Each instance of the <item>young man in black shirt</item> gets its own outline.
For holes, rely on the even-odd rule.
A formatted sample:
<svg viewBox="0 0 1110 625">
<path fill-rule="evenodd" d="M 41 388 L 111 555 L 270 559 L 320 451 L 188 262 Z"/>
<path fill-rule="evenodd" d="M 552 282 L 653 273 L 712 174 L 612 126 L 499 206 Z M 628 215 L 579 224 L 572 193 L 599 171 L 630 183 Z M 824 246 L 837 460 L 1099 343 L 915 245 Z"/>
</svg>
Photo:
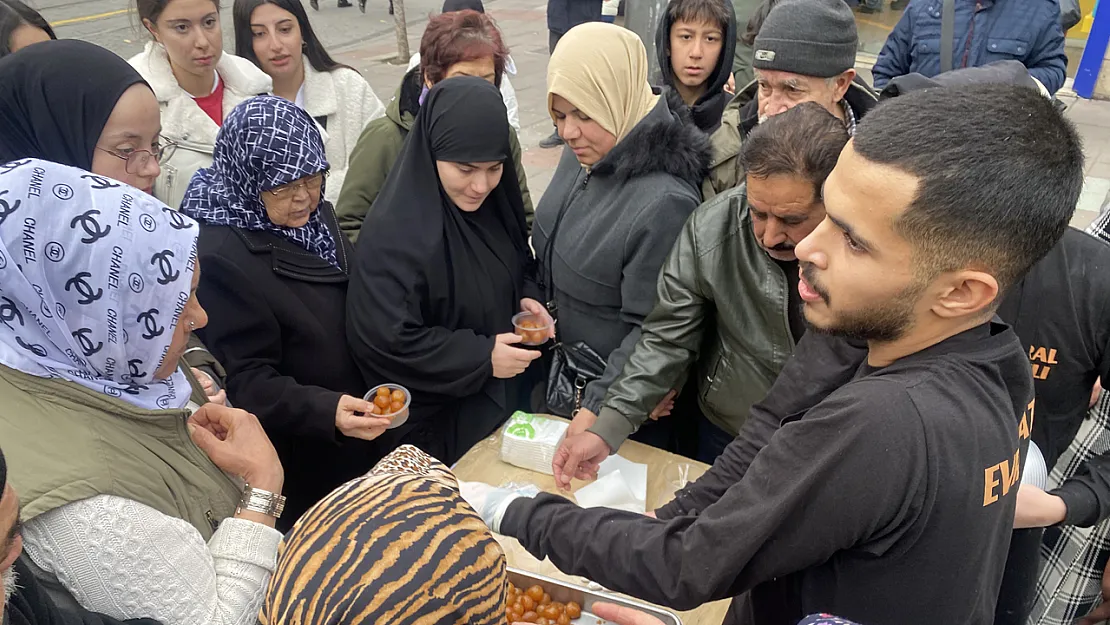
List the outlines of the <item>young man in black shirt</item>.
<svg viewBox="0 0 1110 625">
<path fill-rule="evenodd" d="M 1066 228 L 1083 183 L 1082 155 L 1075 131 L 1038 92 L 1018 87 L 982 85 L 917 92 L 879 106 L 863 121 L 825 185 L 826 220 L 795 248 L 803 269 L 800 290 L 811 327 L 764 403 L 778 404 L 771 418 L 752 416 L 712 470 L 650 518 L 608 509 L 581 509 L 561 497 L 545 494 L 533 498 L 469 483 L 462 490 L 492 527 L 516 538 L 536 557 L 548 557 L 565 572 L 587 576 L 614 590 L 680 609 L 737 595 L 727 623 L 793 624 L 810 612 L 828 612 L 868 624 L 991 623 L 1011 533 L 1023 451 L 1035 416 L 1028 358 L 1013 332 L 993 317 L 1001 293 L 1054 245 Z M 836 366 L 851 340 L 867 345 L 867 360 L 855 370 Z"/>
<path fill-rule="evenodd" d="M 1106 449 L 1086 445 L 1077 435 L 1088 414 L 1092 386 L 1099 377 L 1110 380 L 1110 271 L 1110 245 L 1096 237 L 1070 227 L 1056 245 L 1008 290 L 997 311 L 1000 318 L 1011 326 L 1026 350 L 1031 363 L 1037 404 L 1031 439 L 1038 446 L 1053 477 L 1049 492 L 1025 483 L 1019 490 L 1015 524 L 1016 530 L 1011 543 L 1011 556 L 999 601 L 996 625 L 1032 622 L 1069 622 L 1087 613 L 1098 600 L 1101 580 L 1110 579 L 1103 567 L 1109 548 L 1100 532 L 1077 532 L 1066 526 L 1092 527 L 1110 517 L 1110 453 L 1099 453 Z M 929 78 L 914 73 L 893 79 L 880 96 L 881 101 L 921 89 L 976 83 L 1003 83 L 1039 88 L 1024 66 L 1016 61 L 1001 61 L 984 66 L 958 69 Z M 1091 620 L 1102 620 L 1110 615 L 1110 603 L 1104 603 Z M 1080 455 L 1061 459 L 1072 444 Z M 1045 526 L 1043 555 L 1040 548 L 1040 529 Z"/>
</svg>

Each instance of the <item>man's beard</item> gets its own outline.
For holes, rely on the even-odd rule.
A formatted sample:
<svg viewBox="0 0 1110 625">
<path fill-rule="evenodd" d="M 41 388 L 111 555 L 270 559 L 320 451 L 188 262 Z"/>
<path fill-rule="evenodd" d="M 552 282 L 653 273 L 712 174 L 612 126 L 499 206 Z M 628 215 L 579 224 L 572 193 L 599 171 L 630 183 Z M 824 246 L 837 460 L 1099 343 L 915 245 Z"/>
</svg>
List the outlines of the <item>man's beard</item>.
<svg viewBox="0 0 1110 625">
<path fill-rule="evenodd" d="M 925 287 L 925 282 L 915 280 L 898 294 L 879 305 L 873 305 L 864 309 L 839 313 L 830 325 L 822 327 L 814 324 L 806 317 L 807 326 L 817 332 L 828 335 L 837 336 L 856 341 L 889 342 L 901 339 L 914 325 L 914 310 L 917 301 Z M 812 266 L 807 264 L 802 267 L 803 279 L 820 295 L 826 306 L 832 311 L 829 294 L 814 279 Z"/>
<path fill-rule="evenodd" d="M 857 341 L 890 342 L 901 338 L 912 328 L 914 321 L 913 314 L 916 297 L 898 297 L 892 299 L 881 307 L 839 314 L 831 325 L 823 327 L 815 325 L 807 320 L 807 325 L 817 332 Z"/>
<path fill-rule="evenodd" d="M 6 618 L 6 612 L 9 601 L 18 588 L 18 575 L 15 570 L 15 564 L 0 573 L 0 577 L 4 586 L 4 618 Z"/>
</svg>

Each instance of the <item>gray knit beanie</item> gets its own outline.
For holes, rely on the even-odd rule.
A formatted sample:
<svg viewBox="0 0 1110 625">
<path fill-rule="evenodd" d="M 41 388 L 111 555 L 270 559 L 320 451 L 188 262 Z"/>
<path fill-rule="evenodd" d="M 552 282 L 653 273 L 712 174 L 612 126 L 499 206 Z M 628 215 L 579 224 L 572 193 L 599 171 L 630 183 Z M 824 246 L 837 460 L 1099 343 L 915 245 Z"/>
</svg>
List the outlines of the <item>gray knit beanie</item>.
<svg viewBox="0 0 1110 625">
<path fill-rule="evenodd" d="M 754 68 L 787 72 L 808 76 L 827 78 L 838 75 L 853 67 L 858 44 L 858 37 L 853 12 L 843 0 L 782 0 L 770 11 L 754 41 Z"/>
</svg>

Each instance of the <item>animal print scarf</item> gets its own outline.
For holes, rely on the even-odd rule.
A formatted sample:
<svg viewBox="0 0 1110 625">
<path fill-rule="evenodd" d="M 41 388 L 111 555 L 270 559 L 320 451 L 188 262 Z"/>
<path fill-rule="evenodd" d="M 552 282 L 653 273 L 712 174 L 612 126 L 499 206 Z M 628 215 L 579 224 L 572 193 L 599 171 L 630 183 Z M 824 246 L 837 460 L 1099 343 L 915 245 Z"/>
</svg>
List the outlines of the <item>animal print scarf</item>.
<svg viewBox="0 0 1110 625">
<path fill-rule="evenodd" d="M 371 472 L 336 489 L 306 513 L 284 539 L 261 613 L 260 625 L 491 625 L 501 625 L 505 618 L 506 563 L 503 551 L 479 516 L 461 498 L 455 477 L 444 465 L 413 446 L 403 446 L 385 457 Z"/>
</svg>

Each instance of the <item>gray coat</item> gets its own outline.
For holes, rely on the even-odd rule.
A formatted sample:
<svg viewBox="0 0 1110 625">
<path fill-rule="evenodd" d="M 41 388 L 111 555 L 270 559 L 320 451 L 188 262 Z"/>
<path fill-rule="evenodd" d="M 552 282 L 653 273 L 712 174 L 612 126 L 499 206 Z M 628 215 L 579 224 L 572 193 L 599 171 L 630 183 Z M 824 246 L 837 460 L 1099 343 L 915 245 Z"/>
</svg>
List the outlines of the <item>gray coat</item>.
<svg viewBox="0 0 1110 625">
<path fill-rule="evenodd" d="M 657 274 L 687 218 L 701 201 L 699 186 L 708 169 L 710 150 L 707 136 L 696 128 L 686 107 L 673 98 L 661 98 L 651 112 L 590 171 L 582 167 L 569 149 L 565 150 L 555 174 L 536 211 L 532 242 L 541 265 L 541 276 L 549 277 L 557 307 L 559 341 L 570 343 L 583 341 L 608 361 L 604 376 L 586 386 L 582 406 L 597 413 L 609 385 L 619 374 L 640 337 L 640 326 L 655 304 Z M 548 244 L 560 210 L 567 211 L 556 233 L 548 267 Z"/>
</svg>

